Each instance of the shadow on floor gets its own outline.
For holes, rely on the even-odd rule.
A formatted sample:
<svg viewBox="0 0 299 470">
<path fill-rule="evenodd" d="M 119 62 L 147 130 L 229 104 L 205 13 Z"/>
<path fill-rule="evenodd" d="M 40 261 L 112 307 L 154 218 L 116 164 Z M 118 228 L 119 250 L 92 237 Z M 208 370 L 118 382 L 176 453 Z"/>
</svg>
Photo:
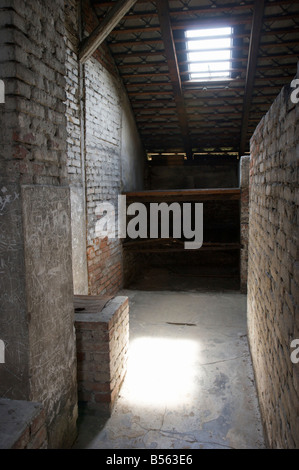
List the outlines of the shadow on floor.
<svg viewBox="0 0 299 470">
<path fill-rule="evenodd" d="M 108 414 L 102 413 L 98 410 L 88 408 L 86 404 L 79 402 L 78 407 L 78 418 L 77 422 L 78 438 L 80 441 L 80 448 L 88 448 L 90 444 L 94 439 L 104 428 L 110 417 Z"/>
</svg>

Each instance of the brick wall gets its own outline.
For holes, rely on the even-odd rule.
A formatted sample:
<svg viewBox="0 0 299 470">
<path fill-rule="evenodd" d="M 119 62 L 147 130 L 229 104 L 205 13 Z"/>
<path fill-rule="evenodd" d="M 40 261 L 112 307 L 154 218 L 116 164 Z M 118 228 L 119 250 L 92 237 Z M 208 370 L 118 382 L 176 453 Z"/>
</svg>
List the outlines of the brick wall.
<svg viewBox="0 0 299 470">
<path fill-rule="evenodd" d="M 299 392 L 299 364 L 293 364 L 290 358 L 292 340 L 299 338 L 299 321 L 298 303 L 299 287 L 298 238 L 299 229 L 298 208 L 298 154 L 299 136 L 298 129 L 299 107 L 290 101 L 290 87 L 285 87 L 275 101 L 269 111 L 259 124 L 251 141 L 250 190 L 249 253 L 248 278 L 248 319 L 249 339 L 262 415 L 269 446 L 273 448 L 299 448 L 299 425 L 298 414 Z"/>
<path fill-rule="evenodd" d="M 70 219 L 69 189 L 67 185 L 65 81 L 64 1 L 60 0 L 45 2 L 38 0 L 13 0 L 0 3 L 0 78 L 5 82 L 5 103 L 0 105 L 0 141 L 1 145 L 0 164 L 0 259 L 1 303 L 0 326 L 1 338 L 5 343 L 5 364 L 0 364 L 0 396 L 18 400 L 34 400 L 43 403 L 49 435 L 49 447 L 71 445 L 76 431 L 77 402 L 75 341 L 73 325 Z"/>
<path fill-rule="evenodd" d="M 120 390 L 127 368 L 128 349 L 129 337 L 129 306 L 127 297 L 116 297 L 109 301 L 100 313 L 76 313 L 75 323 L 77 340 L 78 394 L 78 400 L 87 403 L 89 407 L 94 407 L 106 413 L 110 413 Z"/>
<path fill-rule="evenodd" d="M 96 233 L 96 223 L 98 219 L 96 210 L 100 203 L 107 201 L 113 204 L 117 210 L 117 197 L 121 189 L 120 145 L 121 139 L 121 116 L 120 83 L 93 57 L 85 66 L 86 102 L 86 192 L 87 218 L 87 257 L 89 277 L 89 289 L 91 294 L 115 294 L 122 284 L 122 258 L 121 241 L 116 237 L 115 239 L 99 238 Z"/>
<path fill-rule="evenodd" d="M 117 214 L 117 198 L 122 190 L 142 189 L 144 156 L 140 140 L 123 85 L 107 47 L 104 43 L 81 68 L 78 62 L 79 29 L 78 14 L 78 2 L 74 0 L 65 2 L 67 15 L 67 37 L 66 41 L 67 59 L 66 67 L 67 101 L 67 125 L 68 135 L 67 140 L 68 172 L 73 196 L 72 213 L 73 235 L 73 269 L 75 294 L 86 293 L 85 289 L 92 295 L 115 294 L 123 284 L 123 270 L 122 245 L 117 233 L 115 239 L 99 238 L 95 228 L 99 217 L 96 212 L 101 202 L 108 202 L 114 205 Z M 85 0 L 83 4 L 82 17 L 82 33 L 85 37 L 97 26 L 98 22 L 89 1 Z M 88 280 L 81 282 L 85 275 L 84 262 L 87 267 Z M 79 257 L 84 249 L 87 254 L 87 260 Z M 84 243 L 77 240 L 83 232 L 85 237 Z M 87 215 L 78 220 L 78 210 Z M 77 268 L 81 263 L 82 269 Z"/>
<path fill-rule="evenodd" d="M 65 92 L 64 43 L 63 39 L 64 29 L 64 18 L 61 0 L 57 0 L 43 5 L 39 1 L 4 2 L 4 6 L 0 8 L 3 40 L 1 45 L 0 60 L 1 65 L 0 72 L 6 87 L 6 101 L 4 110 L 0 117 L 1 121 L 0 130 L 0 142 L 6 158 L 1 160 L 0 173 L 11 181 L 17 181 L 21 183 L 58 185 L 66 183 L 66 164 L 65 143 L 66 139 L 65 118 Z"/>
<path fill-rule="evenodd" d="M 85 141 L 84 118 L 84 67 L 79 65 L 78 58 L 78 49 L 80 41 L 80 22 L 79 5 L 77 0 L 67 0 L 65 3 L 65 18 L 66 34 L 65 38 L 66 54 L 66 108 L 67 130 L 67 165 L 68 175 L 71 192 L 72 232 L 72 245 L 73 275 L 74 293 L 83 295 L 88 293 L 88 282 L 86 248 L 86 216 L 85 193 L 85 161 L 84 157 Z"/>
<path fill-rule="evenodd" d="M 65 78 L 66 84 L 66 107 L 67 129 L 67 167 L 70 184 L 82 186 L 82 173 L 83 173 L 81 157 L 81 112 L 80 101 L 82 92 L 80 84 L 80 69 L 78 61 L 77 54 L 79 43 L 79 14 L 77 0 L 69 0 L 65 2 L 65 18 L 66 34 L 65 38 L 66 50 L 66 74 Z"/>
<path fill-rule="evenodd" d="M 241 190 L 240 211 L 240 242 L 241 246 L 240 253 L 240 291 L 247 294 L 248 261 L 248 247 L 249 215 L 249 174 L 250 156 L 243 156 L 240 160 L 240 186 Z"/>
<path fill-rule="evenodd" d="M 0 449 L 48 449 L 48 443 L 45 412 L 41 404 L 27 401 L 20 401 L 5 399 L 0 399 Z"/>
</svg>

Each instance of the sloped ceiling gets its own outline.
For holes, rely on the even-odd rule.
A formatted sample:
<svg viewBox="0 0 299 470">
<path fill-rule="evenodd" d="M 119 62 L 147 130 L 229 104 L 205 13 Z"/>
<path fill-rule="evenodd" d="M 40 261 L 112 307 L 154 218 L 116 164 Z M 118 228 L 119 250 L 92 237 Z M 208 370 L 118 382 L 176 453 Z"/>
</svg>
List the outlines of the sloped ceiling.
<svg viewBox="0 0 299 470">
<path fill-rule="evenodd" d="M 192 159 L 201 154 L 243 154 L 249 151 L 249 140 L 255 128 L 283 86 L 290 83 L 295 76 L 299 57 L 299 0 L 287 1 L 266 0 L 233 2 L 229 0 L 138 0 L 112 31 L 106 40 L 127 90 L 140 134 L 146 151 L 155 154 L 174 152 L 185 154 L 185 158 Z M 196 83 L 189 80 L 185 38 L 185 29 L 215 27 L 220 25 L 234 26 L 232 74 L 233 79 L 223 82 Z M 91 0 L 91 5 L 101 23 L 115 2 Z"/>
</svg>

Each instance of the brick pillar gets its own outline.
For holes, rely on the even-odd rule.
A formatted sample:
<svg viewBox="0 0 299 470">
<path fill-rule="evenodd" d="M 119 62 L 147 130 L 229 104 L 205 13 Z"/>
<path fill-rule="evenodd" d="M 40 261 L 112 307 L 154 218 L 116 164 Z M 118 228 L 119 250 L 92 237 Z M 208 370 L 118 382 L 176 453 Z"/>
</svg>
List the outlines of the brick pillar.
<svg viewBox="0 0 299 470">
<path fill-rule="evenodd" d="M 0 363 L 0 397 L 11 399 L 42 402 L 45 411 L 50 448 L 68 447 L 76 436 L 77 399 L 72 270 L 70 199 L 66 168 L 65 73 L 64 14 L 64 0 L 48 2 L 37 0 L 14 0 L 0 4 L 0 78 L 5 86 L 5 102 L 0 105 L 0 140 L 2 152 L 0 158 L 0 275 L 1 288 L 0 339 L 5 343 L 5 363 Z"/>
<path fill-rule="evenodd" d="M 249 209 L 249 176 L 250 156 L 242 156 L 240 162 L 240 182 L 241 194 L 240 217 L 240 231 L 241 229 L 240 238 L 241 243 L 240 260 L 240 289 L 242 293 L 247 293 L 247 285 L 248 263 L 248 237 Z"/>
</svg>

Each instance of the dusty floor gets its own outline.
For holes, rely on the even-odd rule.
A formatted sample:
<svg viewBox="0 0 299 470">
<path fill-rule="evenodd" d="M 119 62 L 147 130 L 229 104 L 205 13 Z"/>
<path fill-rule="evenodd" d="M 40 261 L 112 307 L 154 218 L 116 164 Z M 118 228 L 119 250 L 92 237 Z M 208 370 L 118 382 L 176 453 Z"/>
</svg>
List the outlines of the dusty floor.
<svg viewBox="0 0 299 470">
<path fill-rule="evenodd" d="M 198 288 L 189 291 L 167 290 L 125 290 L 120 293 L 129 297 L 130 305 L 130 342 L 128 371 L 116 405 L 110 418 L 105 420 L 95 411 L 81 410 L 79 422 L 79 436 L 73 448 L 82 449 L 220 449 L 226 448 L 245 449 L 264 449 L 264 443 L 249 351 L 246 332 L 246 296 L 226 285 L 217 292 L 206 283 L 197 283 Z M 163 277 L 160 282 L 162 288 Z"/>
</svg>

